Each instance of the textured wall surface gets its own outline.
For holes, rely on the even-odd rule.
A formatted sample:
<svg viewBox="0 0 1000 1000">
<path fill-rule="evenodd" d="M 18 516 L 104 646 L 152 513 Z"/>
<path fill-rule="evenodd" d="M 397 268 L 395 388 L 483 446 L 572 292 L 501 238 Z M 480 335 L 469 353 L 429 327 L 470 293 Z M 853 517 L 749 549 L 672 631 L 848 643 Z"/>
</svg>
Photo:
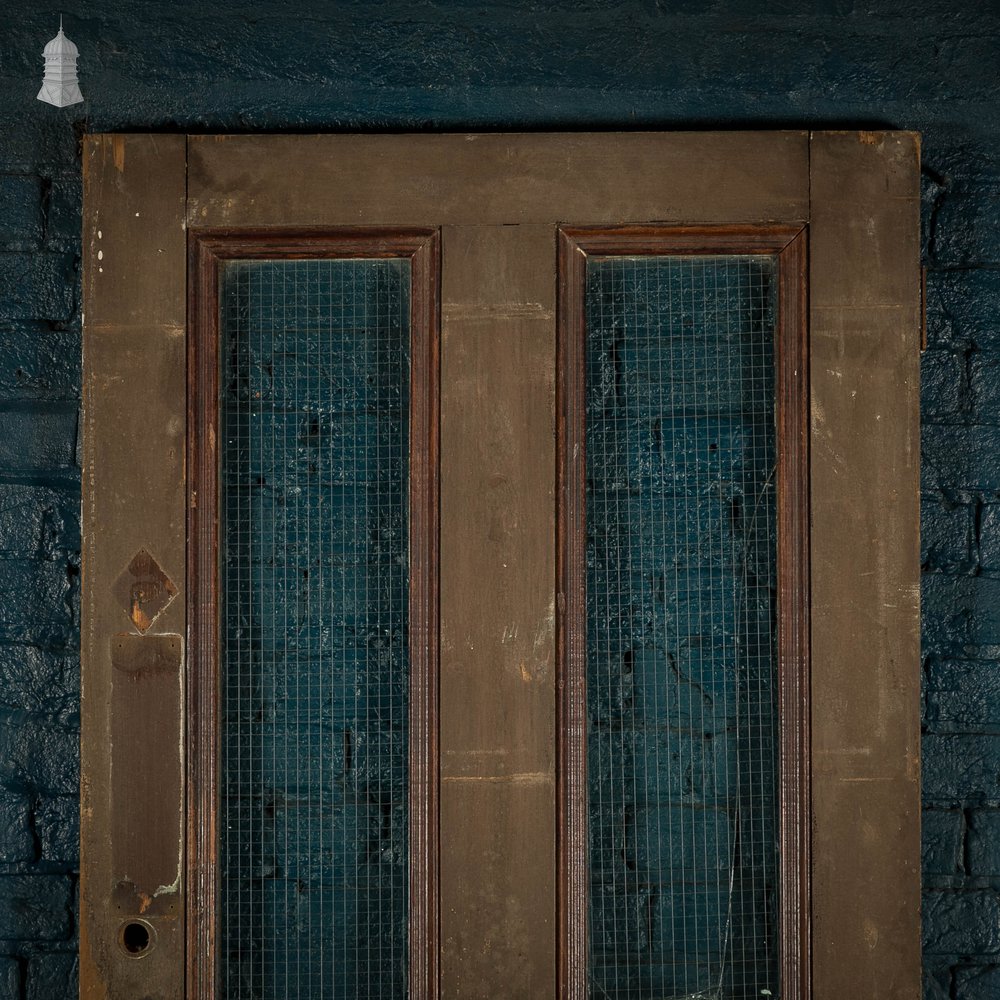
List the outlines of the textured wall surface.
<svg viewBox="0 0 1000 1000">
<path fill-rule="evenodd" d="M 1000 11 L 981 0 L 835 0 L 813 5 L 776 0 L 764 7 L 749 0 L 509 0 L 402 0 L 287 3 L 69 0 L 61 5 L 68 34 L 79 46 L 84 105 L 61 110 L 37 102 L 43 44 L 54 35 L 59 11 L 24 0 L 10 0 L 0 14 L 0 605 L 0 996 L 46 1000 L 71 996 L 74 988 L 78 670 L 78 511 L 77 414 L 80 376 L 79 256 L 80 192 L 78 137 L 82 130 L 326 130 L 659 127 L 883 127 L 917 129 L 924 133 L 925 259 L 928 266 L 929 348 L 924 358 L 925 712 L 925 960 L 928 997 L 984 1000 L 1000 994 L 1000 400 Z"/>
</svg>

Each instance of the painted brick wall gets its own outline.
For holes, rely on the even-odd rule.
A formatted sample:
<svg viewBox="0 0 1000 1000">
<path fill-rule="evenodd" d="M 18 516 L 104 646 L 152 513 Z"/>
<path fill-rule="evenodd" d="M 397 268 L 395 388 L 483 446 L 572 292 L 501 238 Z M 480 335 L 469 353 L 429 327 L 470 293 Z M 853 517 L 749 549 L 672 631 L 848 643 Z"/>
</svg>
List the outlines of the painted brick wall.
<svg viewBox="0 0 1000 1000">
<path fill-rule="evenodd" d="M 11 0 L 0 11 L 0 999 L 59 1000 L 74 991 L 78 662 L 77 411 L 80 369 L 78 136 L 82 129 L 245 130 L 816 126 L 910 128 L 924 132 L 925 260 L 928 265 L 929 347 L 924 359 L 925 711 L 925 961 L 928 997 L 982 1000 L 1000 993 L 1000 542 L 1000 10 L 980 0 L 830 0 L 813 6 L 787 0 L 559 0 L 351 0 L 298 2 L 66 0 L 58 8 Z M 88 104 L 60 111 L 37 102 L 42 46 L 54 33 L 60 9 L 81 52 L 81 79 Z"/>
</svg>

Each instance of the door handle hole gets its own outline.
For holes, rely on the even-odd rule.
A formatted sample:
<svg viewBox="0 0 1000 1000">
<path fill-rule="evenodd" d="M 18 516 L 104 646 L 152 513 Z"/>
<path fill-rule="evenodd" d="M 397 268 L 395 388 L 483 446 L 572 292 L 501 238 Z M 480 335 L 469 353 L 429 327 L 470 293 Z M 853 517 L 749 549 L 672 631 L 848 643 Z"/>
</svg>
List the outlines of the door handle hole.
<svg viewBox="0 0 1000 1000">
<path fill-rule="evenodd" d="M 149 953 L 155 943 L 155 932 L 151 924 L 144 920 L 132 920 L 123 924 L 119 932 L 119 944 L 128 956 L 139 958 Z"/>
</svg>

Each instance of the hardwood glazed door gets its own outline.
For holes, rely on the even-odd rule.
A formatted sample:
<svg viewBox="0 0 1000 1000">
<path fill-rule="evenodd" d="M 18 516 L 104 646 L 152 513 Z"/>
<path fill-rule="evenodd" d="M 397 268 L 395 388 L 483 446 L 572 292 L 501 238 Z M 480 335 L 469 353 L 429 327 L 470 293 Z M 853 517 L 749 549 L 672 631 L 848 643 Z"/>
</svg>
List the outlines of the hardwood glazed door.
<svg viewBox="0 0 1000 1000">
<path fill-rule="evenodd" d="M 81 997 L 210 1000 L 302 998 L 745 1000 L 761 996 L 822 1000 L 858 995 L 907 1000 L 919 991 L 918 556 L 919 167 L 917 137 L 907 133 L 754 132 L 487 135 L 89 136 L 85 144 L 85 332 Z"/>
</svg>

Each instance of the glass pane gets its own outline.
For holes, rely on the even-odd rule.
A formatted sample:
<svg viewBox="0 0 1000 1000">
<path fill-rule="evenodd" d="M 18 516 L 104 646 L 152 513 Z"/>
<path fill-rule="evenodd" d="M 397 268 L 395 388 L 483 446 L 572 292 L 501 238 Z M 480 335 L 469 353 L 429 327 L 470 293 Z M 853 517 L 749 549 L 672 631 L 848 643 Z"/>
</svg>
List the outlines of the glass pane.
<svg viewBox="0 0 1000 1000">
<path fill-rule="evenodd" d="M 776 259 L 763 256 L 675 257 L 592 257 L 587 264 L 587 639 L 588 783 L 590 843 L 590 996 L 709 1000 L 777 996 L 776 899 L 776 579 L 774 373 Z"/>
<path fill-rule="evenodd" d="M 221 284 L 222 580 L 221 993 L 225 998 L 393 998 L 406 996 L 407 925 L 408 451 L 410 266 L 408 260 L 326 260 L 236 261 L 224 265 Z"/>
</svg>

